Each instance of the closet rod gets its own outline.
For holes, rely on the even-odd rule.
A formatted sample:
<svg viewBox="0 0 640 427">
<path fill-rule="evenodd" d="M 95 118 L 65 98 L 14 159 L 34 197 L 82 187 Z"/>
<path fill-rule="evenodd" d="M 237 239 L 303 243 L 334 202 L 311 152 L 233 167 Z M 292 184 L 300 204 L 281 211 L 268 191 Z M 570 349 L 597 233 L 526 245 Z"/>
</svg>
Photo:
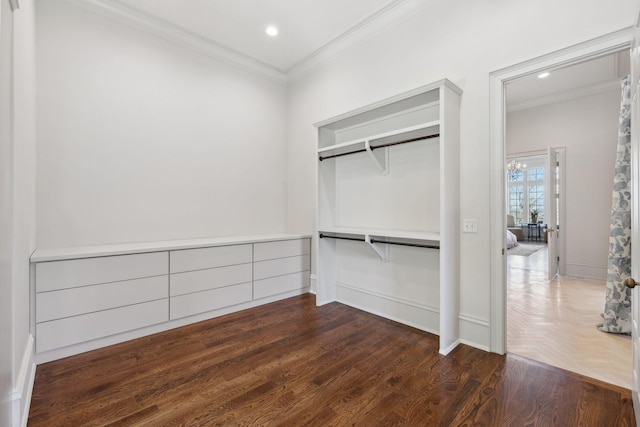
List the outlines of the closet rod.
<svg viewBox="0 0 640 427">
<path fill-rule="evenodd" d="M 420 137 L 412 138 L 395 142 L 388 143 L 374 146 L 370 146 L 371 150 L 408 143 L 427 139 L 436 138 L 440 136 L 439 132 L 438 134 L 429 135 Z M 360 149 L 342 153 L 325 156 L 319 156 L 319 160 L 321 161 L 332 158 L 344 156 L 367 151 L 368 150 L 364 149 Z"/>
<path fill-rule="evenodd" d="M 395 242 L 389 241 L 385 241 L 370 239 L 370 243 L 379 243 L 395 245 L 404 246 L 424 248 L 433 249 L 440 249 L 440 245 L 432 245 L 412 243 Z M 321 238 L 329 238 L 343 240 L 357 241 L 361 242 L 365 242 L 367 240 L 349 237 L 331 236 L 320 233 L 319 236 Z"/>
<path fill-rule="evenodd" d="M 430 245 L 424 244 L 408 243 L 398 242 L 386 241 L 382 241 L 373 239 L 369 239 L 371 243 L 382 243 L 395 245 L 404 246 L 415 247 L 433 249 L 440 249 L 440 245 Z"/>
<path fill-rule="evenodd" d="M 325 235 L 322 233 L 320 233 L 319 236 L 321 238 L 329 238 L 343 240 L 348 240 L 353 241 L 364 242 L 365 240 L 363 239 L 347 237 L 331 236 Z"/>
</svg>

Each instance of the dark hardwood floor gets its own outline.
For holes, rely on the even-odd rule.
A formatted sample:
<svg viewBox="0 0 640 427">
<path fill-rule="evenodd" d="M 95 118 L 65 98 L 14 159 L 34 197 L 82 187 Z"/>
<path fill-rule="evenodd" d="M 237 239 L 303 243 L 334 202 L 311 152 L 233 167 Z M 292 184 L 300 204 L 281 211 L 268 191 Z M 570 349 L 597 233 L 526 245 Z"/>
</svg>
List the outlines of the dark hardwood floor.
<svg viewBox="0 0 640 427">
<path fill-rule="evenodd" d="M 496 355 L 462 345 L 445 358 L 438 354 L 438 340 L 436 336 L 336 303 L 316 308 L 314 295 L 305 295 L 38 366 L 28 426 L 164 426 L 175 425 L 198 426 L 221 425 L 343 426 L 347 425 L 370 426 L 503 426 L 631 426 L 635 424 L 630 391 L 519 357 Z"/>
</svg>

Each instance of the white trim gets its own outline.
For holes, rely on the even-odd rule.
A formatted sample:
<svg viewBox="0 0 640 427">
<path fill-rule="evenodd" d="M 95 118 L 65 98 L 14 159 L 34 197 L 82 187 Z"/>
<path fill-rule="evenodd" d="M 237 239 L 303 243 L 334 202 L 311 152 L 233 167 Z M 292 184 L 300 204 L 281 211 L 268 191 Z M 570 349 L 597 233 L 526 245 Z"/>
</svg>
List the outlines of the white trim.
<svg viewBox="0 0 640 427">
<path fill-rule="evenodd" d="M 451 352 L 454 349 L 462 342 L 460 341 L 462 340 L 458 339 L 451 344 L 451 345 L 444 349 L 442 348 L 440 348 L 439 353 L 444 356 L 445 356 Z"/>
<path fill-rule="evenodd" d="M 539 150 L 534 150 L 515 152 L 507 152 L 505 155 L 507 160 L 522 158 L 527 157 L 531 157 L 546 156 L 547 154 L 547 150 L 545 149 L 541 149 Z"/>
<path fill-rule="evenodd" d="M 29 411 L 35 376 L 36 367 L 34 357 L 34 339 L 30 333 L 23 356 L 20 368 L 16 378 L 16 385 L 11 395 L 13 419 L 12 425 L 26 427 L 27 425 Z"/>
<path fill-rule="evenodd" d="M 487 337 L 489 336 L 490 324 L 489 320 L 468 314 L 460 313 L 458 317 L 460 326 L 460 336 L 459 343 L 480 349 L 484 351 L 489 351 L 489 347 L 486 343 L 488 342 Z"/>
<path fill-rule="evenodd" d="M 562 231 L 562 235 L 558 240 L 559 244 L 557 253 L 560 258 L 558 266 L 558 272 L 561 276 L 566 274 L 566 239 L 564 236 L 566 229 L 567 219 L 567 203 L 566 180 L 566 146 L 552 148 L 558 153 L 557 159 L 560 164 L 560 177 L 559 190 L 560 194 L 559 205 L 556 207 L 560 210 L 559 221 L 559 225 Z"/>
<path fill-rule="evenodd" d="M 439 317 L 439 310 L 414 304 L 409 305 L 403 300 L 390 298 L 384 295 L 341 283 L 336 283 L 337 302 L 377 316 L 392 320 L 435 335 L 439 336 L 439 332 L 436 327 L 427 326 L 427 323 L 431 323 L 437 324 Z M 389 312 L 374 308 L 374 304 L 369 303 L 367 304 L 362 304 L 341 294 L 341 290 L 358 294 L 358 298 L 365 297 L 376 300 L 382 303 L 387 303 L 396 304 L 394 313 L 400 313 L 400 316 Z M 418 309 L 412 313 L 414 314 L 419 313 L 421 322 L 411 321 L 407 315 L 410 308 Z M 432 323 L 427 319 L 428 315 L 433 315 Z"/>
<path fill-rule="evenodd" d="M 462 95 L 462 90 L 446 78 L 432 83 L 421 86 L 412 90 L 407 91 L 390 97 L 358 108 L 339 115 L 335 116 L 329 118 L 313 124 L 317 129 L 358 115 L 364 113 L 371 111 L 390 104 L 435 90 L 442 86 L 446 86 L 458 95 Z M 426 104 L 429 107 L 436 103 L 440 103 L 443 101 L 439 100 L 438 101 Z"/>
<path fill-rule="evenodd" d="M 570 90 L 561 92 L 520 102 L 509 104 L 506 111 L 511 112 L 532 108 L 544 105 L 556 103 L 600 93 L 615 90 L 619 91 L 620 85 L 619 79 L 585 87 Z"/>
<path fill-rule="evenodd" d="M 344 283 L 340 282 L 335 285 L 341 287 L 348 289 L 387 300 L 396 303 L 398 303 L 428 311 L 435 313 L 439 313 L 439 309 L 437 307 L 433 307 L 422 304 L 416 303 L 416 302 L 397 297 L 392 296 L 362 288 L 357 286 L 351 285 Z"/>
<path fill-rule="evenodd" d="M 586 264 L 566 261 L 566 276 L 581 278 L 593 279 L 602 280 L 606 280 L 607 276 L 607 272 L 608 268 L 607 265 L 600 265 Z"/>
<path fill-rule="evenodd" d="M 189 48 L 224 62 L 243 67 L 267 78 L 282 83 L 300 77 L 316 68 L 325 61 L 346 48 L 372 36 L 403 17 L 408 16 L 418 8 L 425 6 L 421 0 L 393 0 L 381 9 L 288 68 L 285 72 L 263 62 L 176 25 L 137 9 L 121 3 L 116 0 L 65 0 L 80 7 L 95 12 L 182 46 Z M 18 0 L 9 0 L 13 3 L 17 4 Z"/>
<path fill-rule="evenodd" d="M 196 51 L 203 54 L 226 63 L 244 68 L 276 82 L 286 84 L 286 74 L 268 65 L 248 56 L 212 41 L 171 23 L 152 16 L 141 11 L 127 6 L 113 0 L 65 0 L 75 5 L 115 20 L 168 41 Z"/>
<path fill-rule="evenodd" d="M 361 41 L 371 37 L 380 32 L 389 25 L 397 22 L 403 17 L 413 13 L 417 8 L 425 6 L 423 0 L 394 0 L 382 9 L 342 34 L 289 68 L 287 72 L 287 78 L 290 80 L 295 80 L 311 72 L 327 60 L 343 50 Z"/>
<path fill-rule="evenodd" d="M 490 322 L 488 320 L 484 319 L 474 316 L 461 313 L 459 315 L 459 320 L 464 321 L 475 324 L 481 326 L 488 327 L 490 326 Z"/>
<path fill-rule="evenodd" d="M 551 70 L 575 64 L 629 48 L 632 40 L 632 28 L 626 28 L 613 33 L 490 73 L 490 114 L 491 206 L 491 212 L 503 212 L 505 204 L 504 160 L 505 156 L 505 100 L 504 85 L 508 82 L 534 74 L 544 69 Z M 504 354 L 506 350 L 506 258 L 504 254 L 506 223 L 506 215 L 492 215 L 491 222 L 490 254 L 491 260 L 491 287 L 490 304 L 491 308 L 490 347 L 492 352 Z"/>
<path fill-rule="evenodd" d="M 20 8 L 19 1 L 20 0 L 9 0 L 9 1 L 11 8 L 12 12 L 14 12 L 18 9 Z"/>
<path fill-rule="evenodd" d="M 463 339 L 462 338 L 459 340 L 461 345 L 462 344 L 470 346 L 484 351 L 489 352 L 491 351 L 489 346 L 484 345 L 480 345 L 477 343 L 469 340 Z"/>
<path fill-rule="evenodd" d="M 310 274 L 309 279 L 310 277 L 310 288 L 309 292 L 315 295 L 317 294 L 317 275 L 313 274 Z"/>
</svg>

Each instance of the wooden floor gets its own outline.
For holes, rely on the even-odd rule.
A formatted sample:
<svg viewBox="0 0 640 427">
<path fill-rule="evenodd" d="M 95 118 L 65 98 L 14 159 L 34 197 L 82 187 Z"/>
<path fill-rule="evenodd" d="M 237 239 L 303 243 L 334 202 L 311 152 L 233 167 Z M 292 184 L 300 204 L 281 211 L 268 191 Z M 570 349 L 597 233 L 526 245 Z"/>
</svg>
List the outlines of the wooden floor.
<svg viewBox="0 0 640 427">
<path fill-rule="evenodd" d="M 445 358 L 438 354 L 438 339 L 433 335 L 336 303 L 316 308 L 314 295 L 307 294 L 253 309 L 38 366 L 28 426 L 235 426 L 239 425 L 326 426 L 358 425 L 363 426 L 464 426 L 525 426 L 635 426 L 630 391 L 516 356 L 501 356 L 461 345 Z"/>
<path fill-rule="evenodd" d="M 547 280 L 547 253 L 545 245 L 542 249 L 527 257 L 508 256 L 508 300 L 507 304 L 508 312 L 507 326 L 508 334 L 507 348 L 508 352 L 526 357 L 626 388 L 631 388 L 631 338 L 626 335 L 603 333 L 594 326 L 602 321 L 600 314 L 604 308 L 605 280 L 576 279 L 560 275 L 551 281 Z"/>
</svg>

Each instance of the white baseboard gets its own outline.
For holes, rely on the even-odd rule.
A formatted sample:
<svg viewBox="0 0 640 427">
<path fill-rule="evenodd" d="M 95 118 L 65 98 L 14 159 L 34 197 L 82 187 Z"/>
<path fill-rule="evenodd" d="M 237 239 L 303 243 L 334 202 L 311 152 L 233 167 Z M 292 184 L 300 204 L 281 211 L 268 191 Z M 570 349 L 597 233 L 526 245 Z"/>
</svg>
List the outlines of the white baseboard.
<svg viewBox="0 0 640 427">
<path fill-rule="evenodd" d="M 455 341 L 448 347 L 443 349 L 444 348 L 440 348 L 439 350 L 439 353 L 444 356 L 445 356 L 451 352 L 454 349 L 462 342 L 459 339 Z"/>
<path fill-rule="evenodd" d="M 607 276 L 607 266 L 585 264 L 566 262 L 566 275 L 571 277 L 584 278 L 597 279 L 606 280 Z"/>
<path fill-rule="evenodd" d="M 344 283 L 337 283 L 337 301 L 361 310 L 383 317 L 438 335 L 439 311 L 437 307 L 430 307 L 410 301 L 388 295 L 384 295 Z M 459 317 L 460 337 L 446 348 L 442 348 L 438 351 L 445 356 L 461 343 L 486 351 L 490 350 L 490 321 L 471 315 L 461 313 Z"/>
<path fill-rule="evenodd" d="M 439 310 L 435 307 L 429 307 L 399 298 L 374 292 L 354 286 L 343 283 L 337 283 L 336 290 L 337 301 L 361 310 L 437 335 L 439 334 Z"/>
<path fill-rule="evenodd" d="M 460 343 L 471 346 L 488 352 L 490 348 L 490 323 L 488 320 L 466 314 L 460 313 L 459 318 Z"/>
<path fill-rule="evenodd" d="M 315 294 L 313 295 L 317 294 L 317 275 L 313 274 L 310 274 L 310 293 Z"/>
<path fill-rule="evenodd" d="M 36 366 L 34 356 L 34 339 L 32 335 L 29 335 L 27 343 L 22 359 L 20 369 L 16 378 L 16 384 L 11 398 L 12 402 L 13 426 L 18 427 L 26 427 L 27 425 L 31 399 L 35 377 Z"/>
</svg>

